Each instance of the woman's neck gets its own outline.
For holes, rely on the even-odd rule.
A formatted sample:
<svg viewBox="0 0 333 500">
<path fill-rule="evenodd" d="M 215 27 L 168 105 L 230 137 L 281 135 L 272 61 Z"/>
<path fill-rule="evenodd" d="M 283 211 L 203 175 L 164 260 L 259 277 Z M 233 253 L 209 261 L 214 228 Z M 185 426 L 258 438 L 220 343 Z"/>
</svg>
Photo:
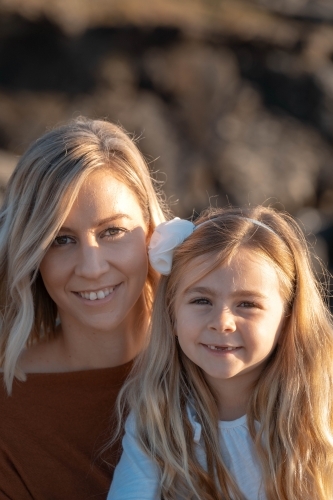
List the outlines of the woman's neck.
<svg viewBox="0 0 333 500">
<path fill-rule="evenodd" d="M 124 323 L 113 331 L 91 331 L 66 322 L 61 323 L 58 327 L 55 337 L 49 340 L 44 340 L 30 347 L 23 352 L 19 362 L 20 368 L 27 373 L 64 372 L 112 367 L 121 365 L 133 359 L 144 347 L 148 322 L 148 314 L 142 315 L 143 309 L 141 303 L 141 314 L 134 309 Z"/>
</svg>

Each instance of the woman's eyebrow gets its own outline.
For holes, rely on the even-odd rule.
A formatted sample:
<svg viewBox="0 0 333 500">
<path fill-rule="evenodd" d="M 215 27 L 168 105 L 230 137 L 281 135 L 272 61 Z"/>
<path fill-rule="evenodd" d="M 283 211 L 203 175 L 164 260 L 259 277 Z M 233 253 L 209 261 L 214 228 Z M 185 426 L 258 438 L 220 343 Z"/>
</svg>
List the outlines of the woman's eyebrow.
<svg viewBox="0 0 333 500">
<path fill-rule="evenodd" d="M 128 214 L 118 213 L 106 218 L 93 222 L 93 227 L 99 227 L 105 224 L 112 222 L 116 220 L 125 218 L 129 220 L 133 220 L 132 219 Z M 73 229 L 67 226 L 62 226 L 59 231 L 67 232 L 71 232 Z"/>
<path fill-rule="evenodd" d="M 128 214 L 118 213 L 116 214 L 115 214 L 110 217 L 105 218 L 98 221 L 96 221 L 96 227 L 101 226 L 107 223 L 112 222 L 115 220 L 121 219 L 125 218 L 129 220 L 132 220 L 132 216 L 131 218 Z"/>
</svg>

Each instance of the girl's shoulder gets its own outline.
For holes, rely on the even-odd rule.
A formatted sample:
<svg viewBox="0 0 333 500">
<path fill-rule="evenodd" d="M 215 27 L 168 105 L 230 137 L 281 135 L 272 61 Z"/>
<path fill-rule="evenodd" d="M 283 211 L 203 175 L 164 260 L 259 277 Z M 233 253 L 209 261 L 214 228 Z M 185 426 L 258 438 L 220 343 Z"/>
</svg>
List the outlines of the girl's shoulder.
<svg viewBox="0 0 333 500">
<path fill-rule="evenodd" d="M 231 421 L 219 421 L 218 424 L 220 435 L 223 436 L 224 440 L 237 440 L 242 439 L 249 440 L 251 439 L 247 422 L 247 417 L 248 416 L 244 415 L 239 418 L 235 420 Z M 197 413 L 194 407 L 193 403 L 189 402 L 187 406 L 187 414 L 190 422 L 193 428 L 193 441 L 198 444 L 200 443 L 202 431 L 202 427 L 197 417 Z"/>
</svg>

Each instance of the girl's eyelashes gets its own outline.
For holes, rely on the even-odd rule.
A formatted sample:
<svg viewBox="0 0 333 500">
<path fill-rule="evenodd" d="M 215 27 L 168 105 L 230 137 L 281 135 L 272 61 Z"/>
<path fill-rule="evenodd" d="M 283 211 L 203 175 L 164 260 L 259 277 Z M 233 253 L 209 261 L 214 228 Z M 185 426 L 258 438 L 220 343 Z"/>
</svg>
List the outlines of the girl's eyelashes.
<svg viewBox="0 0 333 500">
<path fill-rule="evenodd" d="M 211 304 L 211 301 L 209 299 L 205 298 L 195 298 L 197 299 L 193 299 L 189 302 L 192 304 L 204 305 Z"/>
<path fill-rule="evenodd" d="M 250 308 L 259 308 L 259 305 L 254 302 L 248 301 L 242 301 L 239 305 L 239 307 Z"/>
<path fill-rule="evenodd" d="M 212 305 L 212 301 L 210 299 L 203 297 L 201 298 L 196 298 L 191 300 L 190 302 L 191 304 L 206 305 Z M 260 308 L 260 307 L 257 303 L 249 301 L 243 301 L 238 304 L 238 307 L 250 309 L 253 308 Z"/>
</svg>

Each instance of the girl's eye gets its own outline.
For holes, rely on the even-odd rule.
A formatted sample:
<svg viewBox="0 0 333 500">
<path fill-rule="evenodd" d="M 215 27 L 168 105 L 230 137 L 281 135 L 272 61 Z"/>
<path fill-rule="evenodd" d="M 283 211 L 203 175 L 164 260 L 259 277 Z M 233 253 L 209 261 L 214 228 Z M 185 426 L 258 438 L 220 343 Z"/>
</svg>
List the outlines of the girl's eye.
<svg viewBox="0 0 333 500">
<path fill-rule="evenodd" d="M 191 301 L 192 304 L 205 305 L 211 304 L 211 302 L 206 298 L 197 298 L 199 299 L 195 299 Z"/>
<path fill-rule="evenodd" d="M 253 302 L 244 301 L 239 304 L 239 307 L 250 308 L 255 308 L 258 306 Z"/>
<path fill-rule="evenodd" d="M 64 246 L 71 243 L 75 243 L 74 239 L 71 237 L 64 235 L 60 235 L 62 236 L 57 236 L 54 240 L 53 245 L 56 246 Z"/>
<path fill-rule="evenodd" d="M 110 237 L 115 237 L 124 233 L 127 232 L 127 229 L 119 227 L 109 227 L 111 228 L 107 228 L 103 233 L 103 236 Z"/>
</svg>

